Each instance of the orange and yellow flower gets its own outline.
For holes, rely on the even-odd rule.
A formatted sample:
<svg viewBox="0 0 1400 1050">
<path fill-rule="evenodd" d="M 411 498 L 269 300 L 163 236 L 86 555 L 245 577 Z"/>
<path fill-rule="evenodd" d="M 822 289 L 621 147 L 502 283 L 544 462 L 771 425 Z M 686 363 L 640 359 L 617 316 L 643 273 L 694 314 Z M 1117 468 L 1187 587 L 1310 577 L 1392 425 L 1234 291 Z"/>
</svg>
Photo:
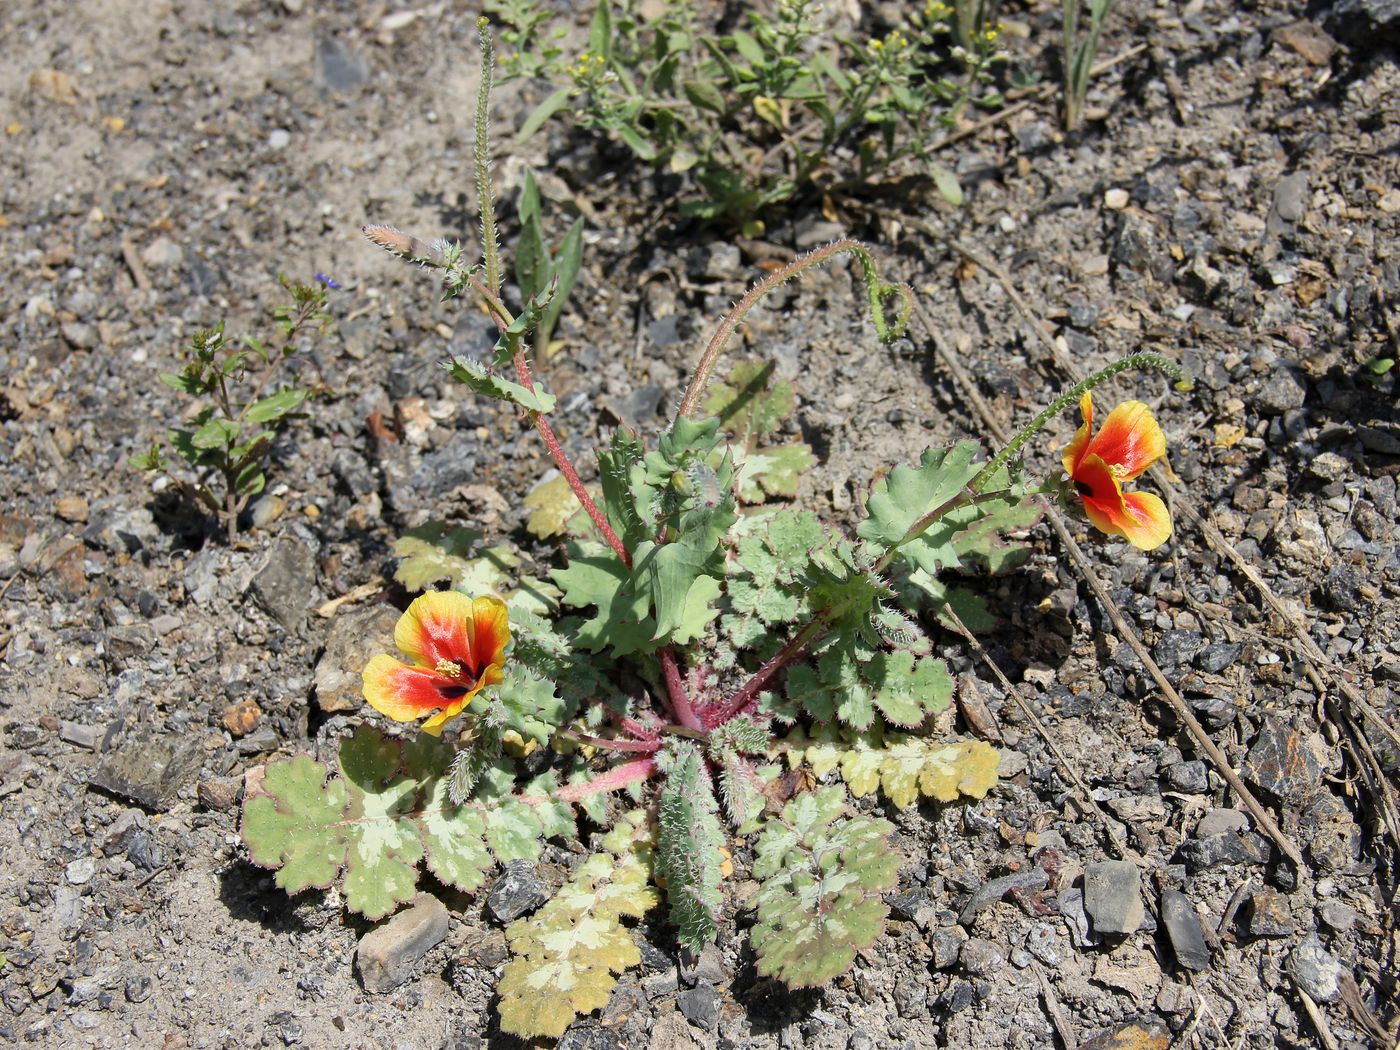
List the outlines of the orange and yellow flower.
<svg viewBox="0 0 1400 1050">
<path fill-rule="evenodd" d="M 510 640 L 507 606 L 494 596 L 472 598 L 455 591 L 425 593 L 414 600 L 397 622 L 394 638 L 396 646 L 413 661 L 410 666 L 386 654 L 375 655 L 363 669 L 363 690 L 366 700 L 378 711 L 397 721 L 411 721 L 430 715 L 420 729 L 437 737 L 445 723 L 468 706 L 483 687 L 502 682 L 505 651 Z"/>
<path fill-rule="evenodd" d="M 1122 484 L 1138 477 L 1166 453 L 1165 436 L 1146 405 L 1138 401 L 1128 401 L 1114 408 L 1097 434 L 1093 434 L 1093 411 L 1091 394 L 1085 393 L 1080 403 L 1084 422 L 1062 454 L 1063 464 L 1091 524 L 1108 535 L 1121 535 L 1137 548 L 1149 551 L 1165 542 L 1173 532 L 1170 516 L 1161 498 L 1148 493 L 1124 492 Z"/>
</svg>

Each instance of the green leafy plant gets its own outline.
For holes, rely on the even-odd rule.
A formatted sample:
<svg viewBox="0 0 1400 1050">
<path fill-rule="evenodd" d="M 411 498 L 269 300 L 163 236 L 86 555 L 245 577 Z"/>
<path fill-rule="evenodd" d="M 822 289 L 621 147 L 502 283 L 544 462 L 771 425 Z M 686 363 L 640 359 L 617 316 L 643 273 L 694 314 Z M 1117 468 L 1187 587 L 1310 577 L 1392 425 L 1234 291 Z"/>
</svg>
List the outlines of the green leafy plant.
<svg viewBox="0 0 1400 1050">
<path fill-rule="evenodd" d="M 1067 130 L 1073 130 L 1079 126 L 1093 65 L 1098 50 L 1103 24 L 1113 4 L 1113 0 L 1088 0 L 1088 26 L 1081 34 L 1080 17 L 1085 0 L 1063 0 L 1063 16 L 1064 120 Z"/>
<path fill-rule="evenodd" d="M 967 104 L 996 107 L 1001 101 L 992 84 L 992 66 L 1000 57 L 997 26 L 987 23 L 980 6 L 965 3 L 952 7 L 933 0 L 914 6 L 899 26 L 882 36 L 859 40 L 829 37 L 821 23 L 821 6 L 812 0 L 779 0 L 774 11 L 747 9 L 744 27 L 722 35 L 700 22 L 695 5 L 679 0 L 648 8 L 637 0 L 599 0 L 594 9 L 586 52 L 566 62 L 556 45 L 560 32 L 545 33 L 539 7 L 527 0 L 511 0 L 493 9 L 517 44 L 509 73 L 550 79 L 557 86 L 525 121 L 519 136 L 525 139 L 552 117 L 567 113 L 592 132 L 616 138 L 644 162 L 692 176 L 698 195 L 682 204 L 683 214 L 752 224 L 764 210 L 811 186 L 832 197 L 859 192 L 895 170 L 931 178 L 946 197 L 958 204 L 962 194 L 952 173 L 932 160 L 934 142 Z"/>
<path fill-rule="evenodd" d="M 225 338 L 224 323 L 194 333 L 181 371 L 160 374 L 161 383 L 196 400 L 183 425 L 168 431 L 168 445 L 193 473 L 193 478 L 173 472 L 159 442 L 129 460 L 131 467 L 150 473 L 166 472 L 193 502 L 204 507 L 224 525 L 229 543 L 235 542 L 241 512 L 266 486 L 265 465 L 271 446 L 286 424 L 298 416 L 313 390 L 300 384 L 295 376 L 278 384 L 279 374 L 300 349 L 299 340 L 306 333 L 323 334 L 332 319 L 326 311 L 326 285 L 294 282 L 282 276 L 280 282 L 292 301 L 274 308 L 273 317 L 282 337 L 274 347 L 247 335 L 234 346 Z"/>
<path fill-rule="evenodd" d="M 801 988 L 834 979 L 881 936 L 899 863 L 889 821 L 860 812 L 857 800 L 878 794 L 895 807 L 982 797 L 995 785 L 999 754 L 985 743 L 935 736 L 931 726 L 951 700 L 954 684 L 920 612 L 951 603 L 946 573 L 1015 565 L 1037 493 L 1081 501 L 1094 524 L 1146 546 L 1154 497 L 1121 488 L 1163 452 L 1163 436 L 1141 403 L 1119 406 L 1094 433 L 1089 389 L 1129 367 L 1181 371 L 1154 354 L 1133 355 L 1064 393 L 1007 446 L 988 459 L 972 441 L 925 453 L 917 464 L 896 467 L 872 486 L 853 536 L 788 502 L 811 451 L 777 436 L 797 397 L 764 363 L 740 362 L 721 383 L 710 381 L 738 325 L 765 293 L 844 254 L 857 260 L 875 333 L 887 342 L 901 332 L 911 304 L 909 288 L 881 279 L 865 246 L 841 240 L 764 277 L 722 320 L 702 352 L 670 425 L 652 445 L 623 427 L 597 453 L 597 488 L 585 486 L 548 421 L 554 404 L 527 358 L 548 294 L 537 292 L 514 312 L 504 303 L 489 184 L 484 178 L 481 264 L 464 265 L 461 253 L 376 226 L 372 240 L 440 270 L 450 286 L 473 291 L 494 317 L 501 336 L 489 363 L 449 362 L 448 372 L 477 392 L 518 406 L 539 433 L 573 499 L 551 492 L 534 504 L 538 534 L 563 539 L 563 561 L 533 583 L 468 530 L 423 529 L 399 541 L 399 579 L 411 589 L 446 580 L 455 590 L 420 594 L 400 619 L 394 641 L 412 663 L 376 655 L 365 669 L 366 701 L 398 722 L 423 721 L 423 735 L 404 743 L 364 725 L 341 743 L 338 773 L 305 755 L 269 764 L 244 806 L 243 835 L 251 857 L 289 891 L 341 883 L 348 908 L 373 919 L 416 893 L 423 869 L 444 885 L 471 892 L 496 862 L 536 855 L 544 838 L 578 838 L 577 819 L 598 827 L 587 857 L 548 904 L 505 930 L 512 954 L 499 985 L 501 1029 L 521 1037 L 560 1036 L 574 1017 L 604 1005 L 619 972 L 639 959 L 626 924 L 662 904 L 683 950 L 697 953 L 733 919 L 726 880 L 744 863 L 759 887 L 749 903 L 757 971 Z M 1087 418 L 1064 454 L 1070 481 L 1029 489 L 1014 464 L 1026 440 L 1075 400 Z M 484 75 L 478 121 L 478 172 L 485 171 L 491 51 L 483 26 Z M 759 468 L 758 453 L 774 444 L 789 451 Z M 437 739 L 451 714 L 457 738 Z"/>
</svg>

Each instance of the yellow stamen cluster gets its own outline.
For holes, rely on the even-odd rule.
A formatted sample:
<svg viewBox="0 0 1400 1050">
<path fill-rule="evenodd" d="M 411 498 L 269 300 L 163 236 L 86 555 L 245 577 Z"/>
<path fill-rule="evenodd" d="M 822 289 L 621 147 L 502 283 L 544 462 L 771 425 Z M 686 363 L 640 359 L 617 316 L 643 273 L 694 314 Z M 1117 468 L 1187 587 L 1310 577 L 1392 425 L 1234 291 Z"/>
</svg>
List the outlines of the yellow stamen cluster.
<svg viewBox="0 0 1400 1050">
<path fill-rule="evenodd" d="M 606 59 L 601 55 L 584 52 L 580 57 L 576 65 L 572 66 L 569 71 L 576 80 L 587 80 L 598 76 L 603 73 L 606 67 Z"/>
<path fill-rule="evenodd" d="M 444 658 L 439 660 L 435 666 L 435 670 L 438 675 L 449 678 L 456 679 L 461 678 L 463 673 L 461 665 L 453 661 Z"/>
<path fill-rule="evenodd" d="M 908 37 L 896 28 L 883 39 L 875 39 L 870 42 L 870 49 L 876 56 L 895 55 L 907 48 L 910 42 Z"/>
</svg>

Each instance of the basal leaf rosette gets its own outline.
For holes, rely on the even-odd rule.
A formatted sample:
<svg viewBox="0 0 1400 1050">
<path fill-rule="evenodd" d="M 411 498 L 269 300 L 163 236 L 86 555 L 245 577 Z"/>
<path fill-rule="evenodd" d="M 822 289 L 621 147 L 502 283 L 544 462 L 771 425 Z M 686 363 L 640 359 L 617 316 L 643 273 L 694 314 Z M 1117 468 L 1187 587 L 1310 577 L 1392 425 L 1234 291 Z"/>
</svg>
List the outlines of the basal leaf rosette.
<svg viewBox="0 0 1400 1050">
<path fill-rule="evenodd" d="M 484 687 L 502 682 L 506 648 L 510 640 L 507 606 L 500 599 L 490 596 L 472 598 L 458 592 L 427 592 L 414 600 L 395 626 L 395 645 L 413 662 L 408 665 L 386 654 L 375 655 L 363 669 L 364 695 L 373 708 L 398 721 L 406 722 L 429 716 L 420 729 L 436 737 L 445 723 L 463 710 Z"/>
</svg>

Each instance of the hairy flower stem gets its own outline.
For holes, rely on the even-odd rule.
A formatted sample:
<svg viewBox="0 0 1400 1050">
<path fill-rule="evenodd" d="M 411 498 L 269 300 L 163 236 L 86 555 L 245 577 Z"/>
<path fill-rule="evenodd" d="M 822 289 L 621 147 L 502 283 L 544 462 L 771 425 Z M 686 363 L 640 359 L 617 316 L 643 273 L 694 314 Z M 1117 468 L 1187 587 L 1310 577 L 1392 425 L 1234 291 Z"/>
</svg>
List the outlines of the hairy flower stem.
<svg viewBox="0 0 1400 1050">
<path fill-rule="evenodd" d="M 560 443 L 545 415 L 531 409 L 530 417 L 565 480 L 608 545 L 625 565 L 630 569 L 632 560 L 630 553 L 612 528 L 605 515 L 588 492 Z M 485 284 L 473 277 L 470 283 L 482 298 L 499 331 L 505 333 L 515 318 L 494 292 Z M 521 385 L 532 392 L 535 388 L 527 359 L 517 340 L 512 357 L 512 362 Z"/>
<path fill-rule="evenodd" d="M 702 716 L 706 728 L 713 729 L 750 710 L 757 701 L 760 693 L 776 674 L 800 656 L 810 644 L 827 631 L 829 614 L 820 614 L 784 645 L 780 651 L 757 670 L 745 685 L 723 702 L 715 706 L 704 709 Z"/>
<path fill-rule="evenodd" d="M 1156 353 L 1145 352 L 1128 356 L 1091 375 L 1066 391 L 1039 414 L 1004 448 L 989 461 L 968 484 L 967 488 L 974 494 L 980 494 L 998 470 L 1013 458 L 1028 441 L 1054 417 L 1101 383 L 1125 371 L 1144 368 L 1151 368 L 1163 372 L 1175 380 L 1178 389 L 1189 390 L 1192 384 L 1189 375 L 1180 365 Z"/>
<path fill-rule="evenodd" d="M 902 333 L 913 303 L 912 290 L 905 284 L 889 284 L 879 280 L 870 251 L 860 242 L 847 237 L 816 249 L 771 273 L 750 288 L 743 298 L 725 316 L 701 355 L 677 412 L 676 419 L 691 416 L 696 412 L 714 367 L 742 320 L 764 296 L 788 281 L 844 252 L 854 254 L 861 263 L 872 320 L 881 339 L 889 342 Z M 891 325 L 885 317 L 885 301 L 892 295 L 898 298 L 895 323 Z"/>
<path fill-rule="evenodd" d="M 486 285 L 494 295 L 499 296 L 502 280 L 489 167 L 489 102 L 493 79 L 494 50 L 489 30 L 489 20 L 483 15 L 477 22 L 479 44 L 482 60 L 482 69 L 475 124 L 474 172 L 477 190 Z"/>
</svg>

